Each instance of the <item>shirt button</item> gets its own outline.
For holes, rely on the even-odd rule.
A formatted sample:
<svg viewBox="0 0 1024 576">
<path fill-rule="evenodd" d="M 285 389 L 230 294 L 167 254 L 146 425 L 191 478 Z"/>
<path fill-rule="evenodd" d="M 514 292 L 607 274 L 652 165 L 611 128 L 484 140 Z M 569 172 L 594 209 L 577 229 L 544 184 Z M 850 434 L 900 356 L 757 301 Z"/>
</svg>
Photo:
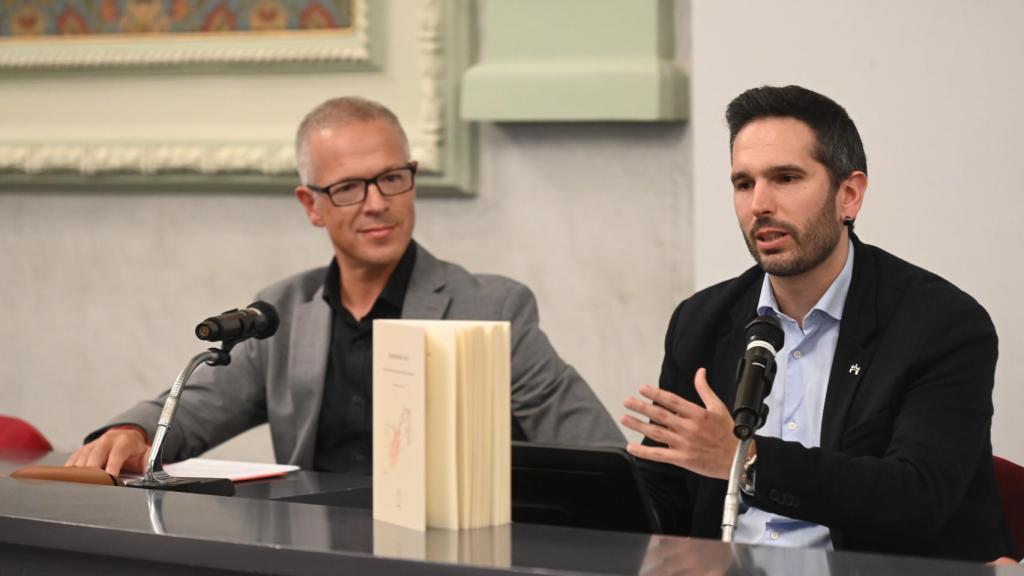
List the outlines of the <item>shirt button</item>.
<svg viewBox="0 0 1024 576">
<path fill-rule="evenodd" d="M 799 359 L 802 357 L 802 352 L 798 350 L 797 350 L 793 352 L 793 357 Z"/>
<path fill-rule="evenodd" d="M 798 426 L 796 422 L 792 421 L 788 423 L 787 422 L 787 426 L 788 430 L 792 431 L 796 430 Z"/>
<path fill-rule="evenodd" d="M 772 530 L 769 534 L 769 538 L 772 540 L 778 540 L 780 536 L 779 532 Z"/>
</svg>

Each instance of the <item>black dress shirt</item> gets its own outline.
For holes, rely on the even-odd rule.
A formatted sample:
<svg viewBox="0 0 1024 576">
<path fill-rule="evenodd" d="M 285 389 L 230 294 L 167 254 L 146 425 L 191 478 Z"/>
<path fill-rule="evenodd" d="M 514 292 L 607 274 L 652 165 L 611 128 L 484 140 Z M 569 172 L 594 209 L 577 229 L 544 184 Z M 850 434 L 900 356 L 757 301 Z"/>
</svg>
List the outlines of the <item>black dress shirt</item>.
<svg viewBox="0 0 1024 576">
<path fill-rule="evenodd" d="M 342 303 L 340 288 L 340 271 L 336 260 L 332 259 L 325 278 L 324 299 L 332 309 L 332 328 L 330 350 L 318 423 L 314 459 L 315 470 L 372 475 L 372 324 L 374 319 L 396 319 L 401 317 L 403 303 L 416 257 L 416 243 L 411 242 L 385 287 L 366 316 L 357 321 Z"/>
</svg>

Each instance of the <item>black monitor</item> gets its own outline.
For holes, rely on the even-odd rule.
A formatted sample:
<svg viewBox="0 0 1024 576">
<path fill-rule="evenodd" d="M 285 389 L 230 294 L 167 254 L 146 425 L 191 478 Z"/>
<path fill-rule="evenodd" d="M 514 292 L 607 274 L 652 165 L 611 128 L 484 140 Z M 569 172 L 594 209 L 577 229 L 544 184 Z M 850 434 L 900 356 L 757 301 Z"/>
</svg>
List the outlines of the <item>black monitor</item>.
<svg viewBox="0 0 1024 576">
<path fill-rule="evenodd" d="M 621 447 L 598 448 L 513 441 L 511 451 L 511 477 L 512 521 L 516 522 L 646 533 L 660 533 L 660 526 L 649 497 L 640 479 L 634 459 Z M 372 509 L 372 488 L 363 484 L 347 489 L 274 498 L 279 500 L 366 509 Z"/>
<path fill-rule="evenodd" d="M 602 448 L 544 444 L 512 441 L 512 520 L 517 522 L 647 533 L 660 533 L 660 526 L 650 499 L 638 473 L 634 459 L 621 447 Z"/>
</svg>

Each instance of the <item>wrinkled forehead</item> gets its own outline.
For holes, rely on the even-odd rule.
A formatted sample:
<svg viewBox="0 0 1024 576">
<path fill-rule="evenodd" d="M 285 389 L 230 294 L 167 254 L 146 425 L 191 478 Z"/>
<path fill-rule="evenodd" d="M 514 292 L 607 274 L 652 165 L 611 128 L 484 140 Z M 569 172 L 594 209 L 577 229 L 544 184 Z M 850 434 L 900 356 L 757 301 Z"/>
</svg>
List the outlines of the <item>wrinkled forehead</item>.
<svg viewBox="0 0 1024 576">
<path fill-rule="evenodd" d="M 369 178 L 387 170 L 404 166 L 410 162 L 407 144 L 403 134 L 394 124 L 385 120 L 347 122 L 324 126 L 310 131 L 306 139 L 307 151 L 311 178 L 321 183 L 348 178 Z"/>
<path fill-rule="evenodd" d="M 377 148 L 400 149 L 403 155 L 408 156 L 409 150 L 408 141 L 403 129 L 390 120 L 382 118 L 374 118 L 365 120 L 359 119 L 329 122 L 313 127 L 305 136 L 306 147 L 312 148 L 318 148 L 328 144 L 341 145 L 354 150 L 368 147 Z"/>
</svg>

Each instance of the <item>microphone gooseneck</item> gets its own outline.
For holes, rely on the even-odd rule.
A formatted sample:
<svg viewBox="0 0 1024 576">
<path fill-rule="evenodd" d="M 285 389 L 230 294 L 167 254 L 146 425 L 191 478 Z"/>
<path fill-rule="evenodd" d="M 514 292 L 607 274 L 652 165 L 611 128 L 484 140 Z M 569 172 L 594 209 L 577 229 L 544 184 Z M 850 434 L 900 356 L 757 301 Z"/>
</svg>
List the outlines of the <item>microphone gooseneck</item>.
<svg viewBox="0 0 1024 576">
<path fill-rule="evenodd" d="M 746 347 L 737 369 L 737 389 L 733 412 L 735 436 L 740 440 L 731 465 L 723 508 L 722 542 L 732 542 L 740 506 L 740 477 L 743 473 L 746 456 L 755 431 L 763 425 L 767 414 L 767 408 L 762 399 L 770 393 L 776 369 L 775 356 L 784 344 L 784 333 L 776 318 L 767 315 L 757 317 L 744 327 Z"/>
<path fill-rule="evenodd" d="M 276 309 L 266 302 L 258 301 L 243 309 L 231 310 L 205 320 L 196 326 L 195 333 L 198 338 L 208 341 L 221 341 L 221 348 L 211 348 L 194 356 L 181 371 L 167 395 L 157 426 L 152 446 L 147 459 L 143 479 L 127 482 L 127 486 L 156 490 L 169 490 L 230 496 L 234 494 L 234 487 L 230 480 L 222 478 L 174 478 L 163 469 L 163 450 L 183 388 L 195 370 L 204 363 L 212 367 L 229 365 L 231 360 L 230 353 L 233 346 L 244 340 L 253 337 L 260 339 L 272 336 L 279 326 L 279 318 Z"/>
</svg>

